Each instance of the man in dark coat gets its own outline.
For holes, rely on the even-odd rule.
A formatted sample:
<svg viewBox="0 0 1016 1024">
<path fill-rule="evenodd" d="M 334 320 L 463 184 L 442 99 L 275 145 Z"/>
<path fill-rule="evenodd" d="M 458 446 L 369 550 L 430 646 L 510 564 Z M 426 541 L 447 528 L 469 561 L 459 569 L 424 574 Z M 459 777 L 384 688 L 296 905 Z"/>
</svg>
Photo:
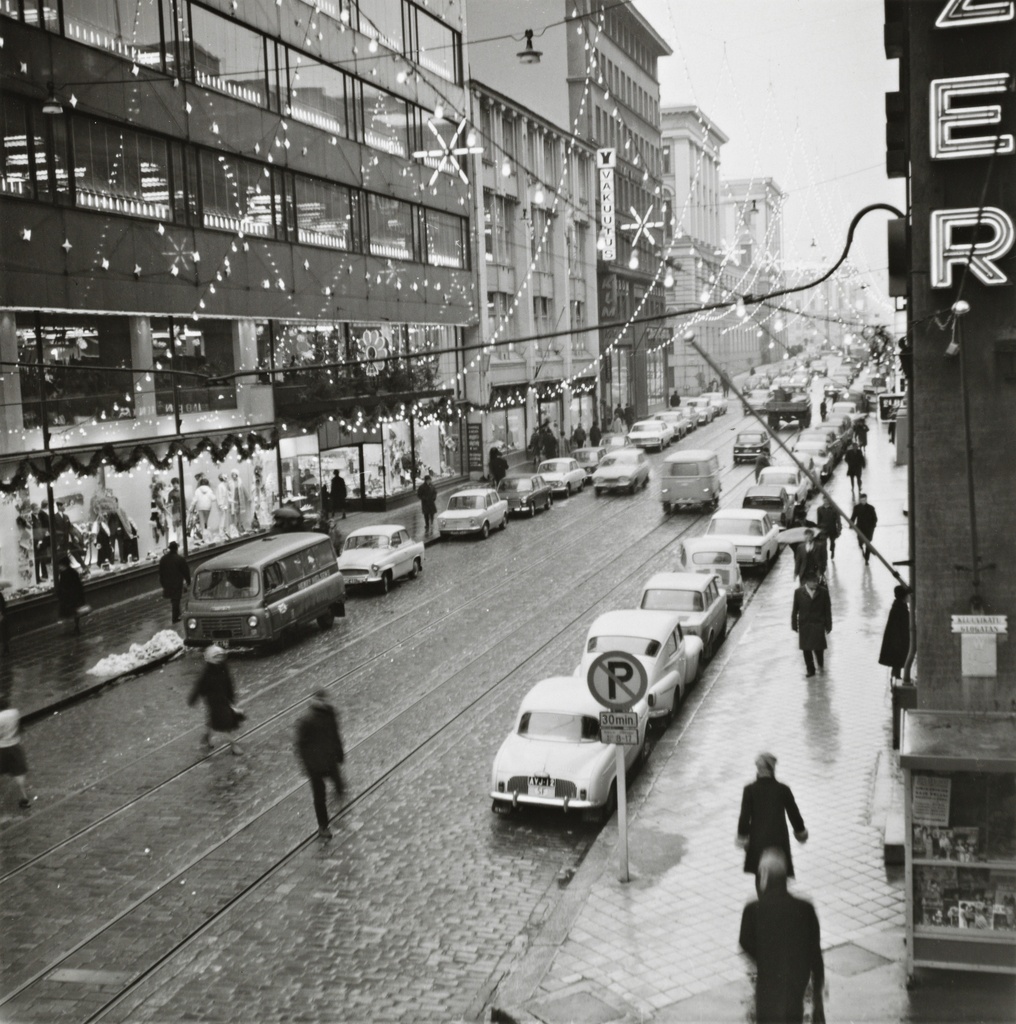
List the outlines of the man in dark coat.
<svg viewBox="0 0 1016 1024">
<path fill-rule="evenodd" d="M 828 540 L 829 546 L 829 554 L 831 558 L 835 558 L 835 550 L 836 540 L 840 535 L 842 528 L 839 515 L 828 497 L 825 497 L 823 503 L 816 511 L 815 518 L 818 526 Z"/>
<path fill-rule="evenodd" d="M 571 440 L 573 449 L 581 448 L 585 445 L 586 437 L 586 433 L 580 422 L 574 429 Z"/>
<path fill-rule="evenodd" d="M 769 455 L 764 452 L 760 452 L 756 457 L 754 468 L 754 477 L 757 484 L 762 470 L 770 466 L 771 462 Z"/>
<path fill-rule="evenodd" d="M 798 544 L 795 551 L 795 565 L 794 572 L 795 578 L 803 580 L 810 576 L 814 576 L 820 579 L 824 576 L 827 565 L 827 558 L 824 544 L 817 540 L 814 529 L 807 528 L 805 532 L 805 540 Z"/>
<path fill-rule="evenodd" d="M 738 943 L 757 964 L 755 1021 L 759 1024 L 800 1024 L 804 1016 L 804 998 L 809 979 L 812 983 L 813 1003 L 812 1021 L 816 1024 L 824 1024 L 824 991 L 825 981 L 819 922 L 812 903 L 787 893 L 786 881 L 788 869 L 780 850 L 766 849 L 761 858 L 759 899 L 748 904 L 743 910 Z"/>
<path fill-rule="evenodd" d="M 910 640 L 910 619 L 907 598 L 909 591 L 905 585 L 897 585 L 894 590 L 894 601 L 891 607 L 885 629 L 879 657 L 879 664 L 891 668 L 891 677 L 896 680 L 900 677 L 909 652 Z"/>
<path fill-rule="evenodd" d="M 80 634 L 80 614 L 86 603 L 84 585 L 80 575 L 71 565 L 69 557 L 65 555 L 59 560 L 59 571 L 55 588 L 60 619 L 74 619 L 74 634 Z"/>
<path fill-rule="evenodd" d="M 859 447 L 862 451 L 866 448 L 869 430 L 867 423 L 863 420 L 858 420 L 853 429 L 855 438 Z"/>
<path fill-rule="evenodd" d="M 307 711 L 298 721 L 296 731 L 296 745 L 298 756 L 311 784 L 319 837 L 329 839 L 333 835 L 328 827 L 329 819 L 327 807 L 326 780 L 330 780 L 334 785 L 337 797 L 341 796 L 344 788 L 339 767 L 344 761 L 344 752 L 339 732 L 337 718 L 326 690 L 320 688 L 314 695 Z"/>
<path fill-rule="evenodd" d="M 803 585 L 794 592 L 791 627 L 799 635 L 799 648 L 803 653 L 807 677 L 815 676 L 816 661 L 819 669 L 824 669 L 824 652 L 826 648 L 826 634 L 832 630 L 831 605 L 828 589 L 819 587 L 817 577 L 810 575 L 803 580 Z"/>
<path fill-rule="evenodd" d="M 871 549 L 870 544 L 878 519 L 876 511 L 872 505 L 868 504 L 866 493 L 861 492 L 858 497 L 858 501 L 851 514 L 851 520 L 855 525 L 859 533 L 858 544 L 863 555 L 865 564 L 869 563 Z"/>
<path fill-rule="evenodd" d="M 759 880 L 759 863 L 763 851 L 770 847 L 776 847 L 785 855 L 788 875 L 794 877 L 787 825 L 788 817 L 797 841 L 804 843 L 809 836 L 790 788 L 775 779 L 776 756 L 764 751 L 755 758 L 756 780 L 744 787 L 737 831 L 737 842 L 745 848 L 744 873 L 755 873 L 757 888 Z"/>
<path fill-rule="evenodd" d="M 436 514 L 436 501 L 437 493 L 430 476 L 426 475 L 418 490 L 417 494 L 421 504 L 421 509 L 424 519 L 425 533 L 430 533 Z"/>
<path fill-rule="evenodd" d="M 844 455 L 844 459 L 847 469 L 847 476 L 850 482 L 852 494 L 856 488 L 859 493 L 862 480 L 862 475 L 865 464 L 865 456 L 856 443 L 851 442 Z"/>
<path fill-rule="evenodd" d="M 159 564 L 159 580 L 165 597 L 171 601 L 172 615 L 172 623 L 178 623 L 181 619 L 181 602 L 183 591 L 191 583 L 191 576 L 188 564 L 185 558 L 178 553 L 178 545 L 177 541 L 171 541 L 166 552 L 161 558 Z"/>
<path fill-rule="evenodd" d="M 600 427 L 598 421 L 594 420 L 589 432 L 588 438 L 590 446 L 594 447 L 598 446 L 602 437 L 602 432 Z"/>
<path fill-rule="evenodd" d="M 193 706 L 200 698 L 206 706 L 206 727 L 202 739 L 203 745 L 210 749 L 213 745 L 212 732 L 220 732 L 228 735 L 231 753 L 238 756 L 243 752 L 231 735 L 246 717 L 235 705 L 235 692 L 232 679 L 226 661 L 226 650 L 220 646 L 213 644 L 205 649 L 204 656 L 205 665 L 202 674 L 196 681 L 188 699 L 188 705 Z"/>
<path fill-rule="evenodd" d="M 345 505 L 347 497 L 347 486 L 340 472 L 335 469 L 332 476 L 330 494 L 331 511 L 336 515 L 341 513 L 341 517 L 345 520 L 346 516 Z"/>
</svg>

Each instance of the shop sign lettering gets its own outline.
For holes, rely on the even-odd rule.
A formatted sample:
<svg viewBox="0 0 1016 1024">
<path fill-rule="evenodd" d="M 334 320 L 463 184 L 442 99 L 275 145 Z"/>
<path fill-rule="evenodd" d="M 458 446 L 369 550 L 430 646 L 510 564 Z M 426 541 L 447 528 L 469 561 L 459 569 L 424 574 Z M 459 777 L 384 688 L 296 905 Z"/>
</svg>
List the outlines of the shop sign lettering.
<svg viewBox="0 0 1016 1024">
<path fill-rule="evenodd" d="M 951 615 L 951 629 L 952 633 L 969 634 L 1007 634 L 1007 615 Z"/>
<path fill-rule="evenodd" d="M 616 213 L 615 182 L 616 150 L 612 148 L 597 149 L 597 163 L 599 183 L 601 231 L 602 246 L 601 257 L 606 263 L 616 260 Z"/>
</svg>

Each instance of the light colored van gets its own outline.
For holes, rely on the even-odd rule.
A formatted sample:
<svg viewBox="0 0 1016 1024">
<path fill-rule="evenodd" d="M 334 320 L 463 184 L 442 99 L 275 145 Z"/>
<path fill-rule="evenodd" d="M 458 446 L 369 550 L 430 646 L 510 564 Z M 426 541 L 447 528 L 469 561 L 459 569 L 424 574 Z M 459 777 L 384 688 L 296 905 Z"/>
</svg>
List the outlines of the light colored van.
<svg viewBox="0 0 1016 1024">
<path fill-rule="evenodd" d="M 268 643 L 298 625 L 315 621 L 322 630 L 330 628 L 336 615 L 345 616 L 345 587 L 331 540 L 322 534 L 305 532 L 266 536 L 238 546 L 207 561 L 197 568 L 184 610 L 185 644 L 192 647 L 215 644 L 244 646 Z"/>
<path fill-rule="evenodd" d="M 721 488 L 718 456 L 715 452 L 703 449 L 690 449 L 671 454 L 664 460 L 661 477 L 661 499 L 664 512 L 670 512 L 673 507 L 718 507 Z"/>
</svg>

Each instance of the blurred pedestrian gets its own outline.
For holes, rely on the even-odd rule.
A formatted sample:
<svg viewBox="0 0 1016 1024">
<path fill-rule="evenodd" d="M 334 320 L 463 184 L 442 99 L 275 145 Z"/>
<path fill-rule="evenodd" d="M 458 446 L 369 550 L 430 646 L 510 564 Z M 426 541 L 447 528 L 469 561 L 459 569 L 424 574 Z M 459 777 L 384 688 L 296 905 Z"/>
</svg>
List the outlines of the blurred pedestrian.
<svg viewBox="0 0 1016 1024">
<path fill-rule="evenodd" d="M 623 418 L 628 430 L 631 430 L 636 418 L 636 414 L 633 407 L 630 403 L 625 406 L 623 413 Z"/>
<path fill-rule="evenodd" d="M 681 399 L 677 390 L 675 389 L 672 393 L 669 400 L 669 404 L 671 408 L 675 408 L 679 407 L 681 403 Z"/>
<path fill-rule="evenodd" d="M 730 383 L 729 379 L 724 375 L 721 386 L 722 390 L 722 394 L 724 398 L 729 397 L 730 387 Z"/>
<path fill-rule="evenodd" d="M 86 603 L 84 585 L 80 575 L 71 565 L 69 557 L 65 555 L 59 560 L 59 572 L 55 587 L 60 619 L 73 620 L 74 625 L 73 634 L 80 634 L 80 617 L 90 610 Z"/>
<path fill-rule="evenodd" d="M 804 533 L 804 540 L 796 546 L 794 554 L 794 576 L 802 581 L 809 576 L 815 576 L 821 581 L 825 575 L 827 564 L 827 557 L 824 544 L 817 538 L 815 530 L 807 527 Z"/>
<path fill-rule="evenodd" d="M 862 480 L 862 473 L 865 466 L 865 456 L 856 443 L 850 442 L 843 458 L 847 468 L 847 476 L 850 482 L 852 496 L 855 490 L 860 491 Z"/>
<path fill-rule="evenodd" d="M 493 487 L 496 489 L 499 484 L 506 474 L 508 466 L 507 461 L 502 454 L 500 448 L 496 445 L 491 447 L 489 454 L 489 469 Z"/>
<path fill-rule="evenodd" d="M 851 513 L 851 521 L 855 524 L 858 534 L 858 545 L 863 555 L 865 564 L 869 563 L 871 549 L 870 544 L 878 519 L 877 513 L 873 506 L 868 503 L 866 493 L 859 493 L 857 503 Z"/>
<path fill-rule="evenodd" d="M 231 675 L 226 663 L 227 653 L 221 646 L 213 644 L 206 648 L 204 654 L 205 665 L 202 673 L 196 681 L 188 699 L 188 705 L 193 706 L 199 699 L 204 702 L 206 710 L 206 728 L 202 737 L 202 744 L 210 749 L 214 746 L 212 734 L 216 732 L 226 734 L 233 756 L 244 753 L 232 735 L 247 716 L 235 704 L 235 691 Z"/>
<path fill-rule="evenodd" d="M 332 781 L 338 799 L 344 790 L 340 767 L 344 760 L 344 752 L 338 727 L 337 715 L 330 701 L 328 691 L 320 688 L 314 694 L 308 709 L 298 721 L 296 731 L 296 745 L 298 756 L 311 784 L 314 808 L 318 825 L 318 837 L 331 839 L 327 806 L 326 781 Z"/>
<path fill-rule="evenodd" d="M 904 585 L 897 585 L 894 589 L 894 600 L 890 610 L 883 636 L 878 663 L 891 668 L 891 679 L 900 679 L 909 651 L 910 643 L 910 616 L 907 598 L 910 590 Z"/>
<path fill-rule="evenodd" d="M 431 532 L 436 514 L 436 501 L 437 493 L 430 475 L 426 475 L 417 492 L 418 497 L 421 503 L 421 509 L 424 519 L 425 533 Z"/>
<path fill-rule="evenodd" d="M 808 833 L 790 787 L 775 779 L 776 756 L 764 751 L 755 758 L 756 780 L 744 786 L 737 830 L 737 843 L 745 848 L 744 872 L 756 874 L 756 889 L 760 889 L 759 866 L 763 852 L 770 847 L 776 847 L 785 855 L 788 876 L 794 877 L 787 823 L 788 817 L 798 843 L 805 843 L 808 838 Z"/>
<path fill-rule="evenodd" d="M 22 809 L 30 808 L 30 804 L 25 785 L 28 768 L 27 761 L 21 743 L 21 729 L 19 712 L 9 706 L 5 699 L 0 705 L 0 776 L 10 776 L 18 793 L 18 806 Z"/>
<path fill-rule="evenodd" d="M 890 443 L 895 443 L 896 439 L 897 415 L 897 410 L 894 408 L 890 413 L 887 426 L 888 439 Z"/>
<path fill-rule="evenodd" d="M 854 436 L 859 447 L 863 453 L 866 448 L 869 430 L 869 428 L 865 420 L 861 419 L 856 422 L 853 426 Z"/>
<path fill-rule="evenodd" d="M 178 623 L 181 619 L 181 602 L 184 589 L 191 584 L 191 576 L 188 564 L 185 558 L 178 553 L 178 545 L 177 541 L 170 541 L 167 550 L 161 558 L 159 564 L 159 580 L 163 591 L 163 595 L 171 601 L 172 617 L 172 623 Z"/>
<path fill-rule="evenodd" d="M 812 573 L 803 579 L 803 584 L 794 592 L 791 627 L 799 636 L 799 648 L 803 653 L 807 677 L 815 676 L 816 662 L 819 669 L 824 669 L 824 653 L 827 645 L 825 636 L 832 630 L 831 604 L 828 589 L 818 586 L 818 578 Z"/>
<path fill-rule="evenodd" d="M 336 515 L 341 515 L 342 520 L 346 518 L 347 485 L 339 470 L 334 470 L 331 481 L 330 496 L 331 511 Z"/>
<path fill-rule="evenodd" d="M 754 466 L 754 477 L 757 484 L 762 470 L 771 465 L 771 460 L 768 454 L 764 452 L 760 452 L 756 458 Z"/>
<path fill-rule="evenodd" d="M 823 504 L 817 509 L 815 516 L 817 525 L 829 542 L 829 556 L 834 559 L 835 553 L 836 539 L 841 535 L 842 527 L 839 514 L 831 502 L 830 498 L 826 495 L 823 500 Z"/>
<path fill-rule="evenodd" d="M 580 422 L 576 426 L 573 431 L 571 440 L 573 449 L 581 448 L 585 445 L 586 437 L 586 433 Z"/>
<path fill-rule="evenodd" d="M 827 402 L 824 396 L 820 403 L 820 418 L 821 422 L 825 421 L 827 416 L 828 408 Z"/>
<path fill-rule="evenodd" d="M 756 997 L 755 1020 L 760 1024 L 801 1024 L 804 1018 L 804 999 L 809 980 L 812 985 L 812 1023 L 824 1024 L 825 977 L 818 918 L 813 906 L 809 901 L 790 895 L 787 890 L 788 866 L 780 849 L 770 848 L 763 851 L 760 861 L 759 897 L 743 909 L 738 943 L 756 963 Z"/>
<path fill-rule="evenodd" d="M 602 437 L 602 432 L 598 422 L 598 420 L 594 420 L 589 432 L 588 439 L 591 447 L 597 447 L 599 444 Z"/>
</svg>

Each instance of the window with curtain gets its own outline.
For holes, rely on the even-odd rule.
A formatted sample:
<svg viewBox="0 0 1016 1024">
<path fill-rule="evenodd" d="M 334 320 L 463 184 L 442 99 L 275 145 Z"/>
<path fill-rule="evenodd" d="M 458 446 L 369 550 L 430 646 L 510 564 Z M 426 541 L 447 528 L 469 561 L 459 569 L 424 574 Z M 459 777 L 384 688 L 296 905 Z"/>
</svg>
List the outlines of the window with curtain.
<svg viewBox="0 0 1016 1024">
<path fill-rule="evenodd" d="M 531 257 L 535 270 L 540 272 L 549 273 L 552 267 L 552 229 L 548 212 L 534 207 L 531 211 L 533 228 L 531 242 Z"/>
<path fill-rule="evenodd" d="M 586 273 L 585 259 L 588 227 L 584 224 L 573 223 L 568 236 L 568 266 L 570 277 L 584 280 Z"/>
<path fill-rule="evenodd" d="M 482 158 L 485 163 L 494 163 L 496 151 L 496 141 L 494 133 L 494 122 L 492 105 L 484 101 L 481 105 L 481 126 L 482 144 L 484 148 Z"/>
<path fill-rule="evenodd" d="M 409 204 L 396 199 L 371 193 L 367 195 L 367 210 L 370 241 L 370 251 L 371 255 L 407 260 L 419 259 L 414 244 L 413 221 L 413 207 Z"/>
<path fill-rule="evenodd" d="M 515 356 L 514 345 L 509 342 L 504 344 L 506 340 L 515 337 L 514 314 L 512 307 L 512 295 L 500 292 L 489 292 L 487 298 L 488 326 L 490 333 L 490 339 L 499 342 L 493 350 L 491 358 L 501 361 L 509 360 Z"/>
<path fill-rule="evenodd" d="M 75 193 L 78 206 L 162 220 L 171 220 L 169 156 L 166 140 L 120 126 L 86 119 L 76 119 L 73 123 L 75 166 Z"/>
<path fill-rule="evenodd" d="M 282 223 L 281 205 L 277 202 L 273 193 L 273 181 L 267 167 L 233 156 L 203 150 L 200 156 L 200 171 L 203 200 L 203 222 L 205 227 L 235 231 L 240 230 L 262 237 L 274 237 L 281 233 Z"/>
<path fill-rule="evenodd" d="M 349 188 L 299 176 L 295 178 L 297 230 L 299 242 L 349 251 L 357 248 L 353 199 Z"/>
<path fill-rule="evenodd" d="M 162 24 L 170 25 L 165 0 L 63 0 L 65 32 L 67 37 L 90 46 L 100 48 L 141 65 L 159 70 L 169 70 L 165 63 L 166 53 L 162 33 Z M 33 4 L 25 3 L 26 12 Z M 53 17 L 56 12 L 53 2 Z M 160 23 L 160 10 L 163 18 Z"/>
<path fill-rule="evenodd" d="M 557 186 L 559 171 L 557 156 L 557 140 L 547 132 L 543 140 L 543 180 L 551 185 Z"/>
<path fill-rule="evenodd" d="M 351 95 L 349 78 L 340 71 L 300 53 L 289 50 L 289 104 L 292 118 L 322 129 L 340 137 L 351 137 L 351 130 L 346 97 Z"/>
<path fill-rule="evenodd" d="M 275 68 L 269 64 L 265 37 L 233 20 L 207 10 L 192 3 L 189 8 L 191 18 L 182 22 L 185 37 L 182 41 L 184 72 L 198 84 L 262 107 L 269 107 L 269 71 L 273 80 L 272 94 L 278 94 L 274 82 Z M 270 47 L 274 55 L 274 42 Z"/>
<path fill-rule="evenodd" d="M 504 265 L 510 262 L 513 226 L 513 205 L 504 197 L 486 190 L 484 196 L 485 262 Z"/>
<path fill-rule="evenodd" d="M 370 147 L 392 154 L 404 157 L 408 155 L 409 125 L 409 112 L 407 103 L 398 97 L 363 83 L 362 88 L 362 105 L 363 139 Z"/>
<path fill-rule="evenodd" d="M 573 299 L 570 303 L 570 326 L 573 332 L 571 340 L 573 354 L 580 355 L 587 355 L 587 335 L 583 330 L 586 325 L 585 303 L 581 300 Z"/>
<path fill-rule="evenodd" d="M 458 216 L 432 210 L 425 210 L 425 225 L 427 244 L 427 262 L 433 266 L 463 268 L 468 267 L 468 256 L 466 246 L 466 221 Z"/>
</svg>

